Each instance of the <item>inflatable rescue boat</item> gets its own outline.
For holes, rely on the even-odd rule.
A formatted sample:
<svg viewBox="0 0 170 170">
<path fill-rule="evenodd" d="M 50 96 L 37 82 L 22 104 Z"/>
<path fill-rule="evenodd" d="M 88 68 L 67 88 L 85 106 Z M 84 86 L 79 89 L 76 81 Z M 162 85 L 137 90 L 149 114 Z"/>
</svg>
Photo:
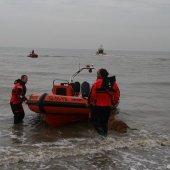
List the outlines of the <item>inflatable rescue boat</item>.
<svg viewBox="0 0 170 170">
<path fill-rule="evenodd" d="M 48 125 L 53 126 L 58 126 L 71 123 L 78 122 L 88 119 L 90 110 L 88 106 L 88 96 L 90 92 L 90 84 L 86 81 L 81 84 L 78 82 L 74 82 L 73 80 L 75 76 L 81 72 L 81 71 L 85 69 L 92 73 L 92 69 L 94 69 L 93 65 L 87 65 L 87 66 L 80 69 L 74 74 L 71 76 L 70 81 L 58 79 L 54 79 L 53 84 L 52 93 L 37 93 L 30 95 L 30 96 L 27 103 L 30 110 L 37 113 L 40 113 L 43 119 Z M 62 83 L 57 83 L 60 82 Z"/>
</svg>

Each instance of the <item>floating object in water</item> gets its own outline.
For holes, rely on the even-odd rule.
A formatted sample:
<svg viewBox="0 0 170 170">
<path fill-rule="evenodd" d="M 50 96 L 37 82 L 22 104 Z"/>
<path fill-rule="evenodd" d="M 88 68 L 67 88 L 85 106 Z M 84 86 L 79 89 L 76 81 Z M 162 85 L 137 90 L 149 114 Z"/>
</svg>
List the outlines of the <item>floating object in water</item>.
<svg viewBox="0 0 170 170">
<path fill-rule="evenodd" d="M 37 58 L 38 58 L 38 54 L 34 53 L 34 50 L 32 50 L 32 52 L 26 57 Z"/>
<path fill-rule="evenodd" d="M 100 55 L 101 54 L 102 55 L 106 55 L 105 51 L 104 53 L 104 48 L 102 46 L 101 44 L 100 49 L 99 47 L 96 53 L 96 55 Z"/>
</svg>

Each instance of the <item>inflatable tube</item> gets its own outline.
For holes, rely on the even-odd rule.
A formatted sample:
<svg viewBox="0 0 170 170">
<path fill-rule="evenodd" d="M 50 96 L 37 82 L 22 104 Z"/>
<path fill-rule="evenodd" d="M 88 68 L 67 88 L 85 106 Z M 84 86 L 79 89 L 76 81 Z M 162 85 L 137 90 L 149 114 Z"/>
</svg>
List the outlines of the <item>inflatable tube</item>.
<svg viewBox="0 0 170 170">
<path fill-rule="evenodd" d="M 84 98 L 72 96 L 64 96 L 52 94 L 48 94 L 44 93 L 45 94 L 34 94 L 29 97 L 28 104 L 29 109 L 37 113 L 38 113 L 42 114 L 44 119 L 47 123 L 48 124 L 52 126 L 57 126 L 65 124 L 68 124 L 73 122 L 82 121 L 89 118 L 88 117 L 90 111 L 88 107 L 87 100 L 87 98 Z"/>
</svg>

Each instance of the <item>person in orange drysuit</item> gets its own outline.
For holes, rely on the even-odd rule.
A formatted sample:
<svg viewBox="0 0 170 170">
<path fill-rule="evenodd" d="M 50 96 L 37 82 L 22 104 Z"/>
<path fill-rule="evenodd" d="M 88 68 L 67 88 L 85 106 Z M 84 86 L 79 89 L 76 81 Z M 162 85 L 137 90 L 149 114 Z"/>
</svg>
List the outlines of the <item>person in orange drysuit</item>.
<svg viewBox="0 0 170 170">
<path fill-rule="evenodd" d="M 25 117 L 25 113 L 23 108 L 22 103 L 27 101 L 27 99 L 25 95 L 26 95 L 26 87 L 25 83 L 26 84 L 28 80 L 28 76 L 27 75 L 23 75 L 22 74 L 21 79 L 18 79 L 14 81 L 14 86 L 12 90 L 10 102 L 11 109 L 14 115 L 14 124 L 21 123 L 24 117 Z"/>
<path fill-rule="evenodd" d="M 119 102 L 120 92 L 119 88 L 115 80 L 115 77 L 108 77 L 109 74 L 107 70 L 102 68 L 97 71 L 97 78 L 95 82 L 92 87 L 88 100 L 90 106 L 91 116 L 91 120 L 94 127 L 99 134 L 105 136 L 106 138 L 108 131 L 108 121 L 110 114 L 112 108 L 117 106 Z"/>
</svg>

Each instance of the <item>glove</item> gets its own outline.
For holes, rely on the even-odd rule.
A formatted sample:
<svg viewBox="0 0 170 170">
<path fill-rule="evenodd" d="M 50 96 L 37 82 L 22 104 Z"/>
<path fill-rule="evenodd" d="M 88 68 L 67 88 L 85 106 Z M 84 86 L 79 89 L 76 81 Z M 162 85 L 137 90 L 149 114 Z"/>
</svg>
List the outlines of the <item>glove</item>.
<svg viewBox="0 0 170 170">
<path fill-rule="evenodd" d="M 24 96 L 22 98 L 23 103 L 24 101 L 25 103 L 28 99 Z"/>
</svg>

